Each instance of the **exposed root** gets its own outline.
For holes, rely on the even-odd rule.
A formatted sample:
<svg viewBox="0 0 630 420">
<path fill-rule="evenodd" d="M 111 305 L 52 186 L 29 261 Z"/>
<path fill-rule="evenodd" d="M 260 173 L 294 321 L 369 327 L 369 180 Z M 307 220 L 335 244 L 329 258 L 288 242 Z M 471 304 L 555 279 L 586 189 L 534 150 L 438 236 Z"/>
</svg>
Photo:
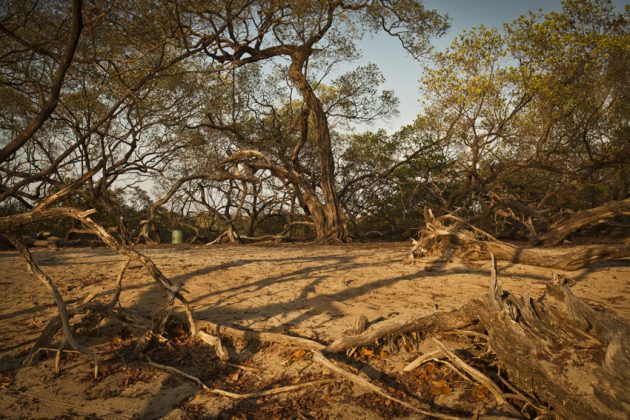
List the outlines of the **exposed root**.
<svg viewBox="0 0 630 420">
<path fill-rule="evenodd" d="M 198 378 L 172 366 L 169 366 L 154 362 L 148 359 L 148 364 L 159 369 L 181 376 L 194 382 L 207 393 L 211 393 L 233 399 L 242 400 L 273 396 L 285 393 L 299 391 L 305 388 L 326 383 L 334 382 L 336 380 L 327 379 L 307 382 L 301 384 L 279 387 L 252 393 L 239 394 L 219 389 L 209 387 Z"/>
<path fill-rule="evenodd" d="M 28 250 L 15 235 L 9 234 L 7 236 L 11 242 L 22 256 L 26 262 L 28 271 L 43 284 L 44 284 L 51 293 L 57 306 L 59 314 L 58 316 L 59 324 L 48 325 L 45 331 L 46 335 L 41 344 L 57 331 L 56 325 L 60 325 L 64 333 L 65 341 L 74 349 L 84 354 L 93 359 L 95 366 L 98 366 L 99 357 L 95 352 L 79 343 L 75 337 L 70 324 L 69 317 L 66 305 L 53 280 L 47 274 L 43 272 L 35 262 L 31 254 Z M 99 368 L 95 367 L 96 371 Z"/>
</svg>

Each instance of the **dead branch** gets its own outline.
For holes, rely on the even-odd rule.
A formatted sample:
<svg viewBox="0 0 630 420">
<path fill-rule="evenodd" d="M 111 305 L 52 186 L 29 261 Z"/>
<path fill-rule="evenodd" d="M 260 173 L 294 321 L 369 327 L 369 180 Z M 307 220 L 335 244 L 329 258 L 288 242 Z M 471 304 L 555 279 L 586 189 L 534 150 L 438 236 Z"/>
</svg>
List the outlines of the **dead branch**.
<svg viewBox="0 0 630 420">
<path fill-rule="evenodd" d="M 131 260 L 132 259 L 128 259 L 124 261 L 116 281 L 116 287 L 114 295 L 108 305 L 108 308 L 111 309 L 119 302 L 119 300 L 122 288 L 122 281 Z"/>
<path fill-rule="evenodd" d="M 541 238 L 545 245 L 550 246 L 555 246 L 561 243 L 567 237 L 578 230 L 587 226 L 591 226 L 604 223 L 614 218 L 624 216 L 630 216 L 630 197 L 624 200 L 614 201 L 610 201 L 600 206 L 575 213 L 567 219 L 558 221 L 551 225 L 548 231 Z"/>
<path fill-rule="evenodd" d="M 382 338 L 390 336 L 403 334 L 414 331 L 421 331 L 424 333 L 429 333 L 439 331 L 445 331 L 463 328 L 476 323 L 475 310 L 482 303 L 478 301 L 472 301 L 459 309 L 448 313 L 440 312 L 427 316 L 407 321 L 390 323 L 386 325 L 370 329 L 358 335 L 341 337 L 326 347 L 326 352 L 339 352 L 351 348 L 371 344 Z"/>
<path fill-rule="evenodd" d="M 334 364 L 319 351 L 313 351 L 313 360 L 342 377 L 349 380 L 354 383 L 389 400 L 394 402 L 417 413 L 423 414 L 427 416 L 446 419 L 459 419 L 459 417 L 448 415 L 431 411 L 427 408 L 419 408 L 390 395 L 377 386 L 367 380 L 344 369 Z"/>
<path fill-rule="evenodd" d="M 43 272 L 35 262 L 31 254 L 16 236 L 9 234 L 7 236 L 15 248 L 22 256 L 26 263 L 28 272 L 45 285 L 52 295 L 58 308 L 59 314 L 58 316 L 63 330 L 65 339 L 69 345 L 76 350 L 92 358 L 97 366 L 99 358 L 99 356 L 91 350 L 81 344 L 77 341 L 71 328 L 67 309 L 65 303 L 54 282 L 48 275 Z"/>
<path fill-rule="evenodd" d="M 430 209 L 425 209 L 425 217 L 426 225 L 420 232 L 420 236 L 409 253 L 409 258 L 412 262 L 416 254 L 423 255 L 432 255 L 448 259 L 455 255 L 467 260 L 485 260 L 490 258 L 491 253 L 498 259 L 518 263 L 555 268 L 563 270 L 576 270 L 597 262 L 626 258 L 630 256 L 630 244 L 577 246 L 569 248 L 548 249 L 520 247 L 509 243 L 497 240 L 492 236 L 454 216 L 448 215 L 436 218 Z"/>
<path fill-rule="evenodd" d="M 436 357 L 442 354 L 441 350 L 435 350 L 421 355 L 408 364 L 403 368 L 403 372 L 409 372 L 415 369 L 428 361 L 432 360 Z"/>
<path fill-rule="evenodd" d="M 326 347 L 322 344 L 306 338 L 286 335 L 277 333 L 248 330 L 217 324 L 206 320 L 195 320 L 197 331 L 206 331 L 211 333 L 216 336 L 227 336 L 233 339 L 247 341 L 255 341 L 276 343 L 280 343 L 289 346 L 301 348 L 309 350 L 322 350 Z"/>
</svg>

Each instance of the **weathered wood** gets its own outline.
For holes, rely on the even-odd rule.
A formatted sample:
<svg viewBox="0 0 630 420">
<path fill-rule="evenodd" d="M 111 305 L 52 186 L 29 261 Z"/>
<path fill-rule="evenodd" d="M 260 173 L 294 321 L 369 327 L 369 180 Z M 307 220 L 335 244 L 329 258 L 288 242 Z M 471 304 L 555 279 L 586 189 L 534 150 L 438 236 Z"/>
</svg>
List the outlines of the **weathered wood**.
<svg viewBox="0 0 630 420">
<path fill-rule="evenodd" d="M 535 248 L 519 247 L 501 242 L 487 242 L 477 259 L 486 259 L 489 253 L 493 253 L 498 259 L 516 263 L 539 266 L 571 271 L 587 267 L 598 262 L 617 260 L 630 257 L 630 244 L 604 244 L 577 246 L 551 249 L 545 248 Z"/>
<path fill-rule="evenodd" d="M 343 337 L 328 346 L 326 350 L 332 352 L 362 345 L 373 345 L 379 338 L 415 331 L 425 334 L 445 332 L 465 323 L 477 323 L 488 332 L 489 347 L 509 376 L 510 387 L 528 394 L 527 401 L 534 399 L 549 407 L 550 414 L 563 418 L 577 418 L 626 419 L 630 414 L 630 323 L 611 314 L 594 309 L 573 294 L 567 284 L 558 276 L 548 283 L 546 292 L 538 299 L 516 296 L 502 290 L 493 260 L 489 292 L 482 300 L 474 301 L 454 312 L 434 314 L 405 323 L 396 323 L 373 329 L 356 336 Z M 500 402 L 506 400 L 499 388 L 491 383 L 489 377 L 471 369 L 469 365 L 442 346 L 439 352 L 447 355 L 463 370 L 484 384 Z M 413 362 L 405 371 L 411 370 L 430 356 L 424 356 Z"/>
<path fill-rule="evenodd" d="M 551 225 L 548 231 L 540 238 L 546 246 L 555 246 L 561 243 L 566 237 L 582 228 L 599 224 L 604 223 L 616 217 L 630 216 L 630 197 L 622 200 L 608 202 L 600 206 L 578 212 L 567 219 L 558 221 Z"/>
<path fill-rule="evenodd" d="M 82 210 L 66 207 L 59 207 L 44 210 L 21 213 L 2 217 L 0 217 L 0 233 L 7 233 L 13 231 L 22 226 L 39 221 L 59 219 L 69 217 L 73 218 L 82 217 L 87 217 L 97 211 L 94 209 L 86 210 Z"/>
<path fill-rule="evenodd" d="M 251 330 L 247 330 L 229 326 L 222 325 L 206 320 L 196 320 L 195 323 L 198 331 L 204 330 L 217 336 L 224 335 L 239 340 L 248 341 L 255 341 L 277 343 L 309 350 L 323 350 L 326 346 L 310 339 L 271 332 L 262 332 Z"/>
<path fill-rule="evenodd" d="M 448 313 L 440 312 L 430 315 L 406 321 L 389 323 L 383 326 L 378 326 L 375 328 L 369 329 L 361 334 L 341 337 L 326 347 L 326 352 L 337 352 L 364 345 L 369 345 L 382 338 L 394 335 L 402 334 L 414 331 L 419 331 L 426 333 L 464 328 L 477 322 L 475 316 L 477 306 L 481 305 L 481 301 L 472 301 L 459 309 Z"/>
<path fill-rule="evenodd" d="M 411 362 L 406 365 L 403 369 L 403 372 L 410 372 L 425 363 L 438 357 L 442 354 L 442 350 L 437 350 L 426 353 L 419 356 Z"/>
<path fill-rule="evenodd" d="M 522 247 L 498 240 L 487 233 L 454 216 L 447 215 L 436 218 L 428 208 L 425 212 L 426 225 L 420 232 L 420 237 L 409 252 L 410 260 L 413 261 L 415 254 L 426 255 L 438 255 L 447 259 L 454 255 L 469 260 L 488 260 L 493 253 L 497 259 L 516 263 L 548 267 L 564 270 L 574 270 L 586 267 L 597 262 L 622 259 L 630 256 L 630 243 L 614 244 L 603 244 L 550 249 Z"/>
<path fill-rule="evenodd" d="M 547 292 L 540 299 L 523 298 L 502 292 L 499 281 L 493 276 L 486 310 L 481 309 L 478 314 L 481 322 L 487 329 L 492 350 L 507 369 L 510 381 L 514 383 L 521 389 L 536 395 L 552 407 L 555 413 L 563 418 L 627 418 L 630 412 L 630 327 L 627 323 L 607 313 L 596 311 L 573 294 L 567 285 L 558 278 L 548 284 Z"/>
</svg>

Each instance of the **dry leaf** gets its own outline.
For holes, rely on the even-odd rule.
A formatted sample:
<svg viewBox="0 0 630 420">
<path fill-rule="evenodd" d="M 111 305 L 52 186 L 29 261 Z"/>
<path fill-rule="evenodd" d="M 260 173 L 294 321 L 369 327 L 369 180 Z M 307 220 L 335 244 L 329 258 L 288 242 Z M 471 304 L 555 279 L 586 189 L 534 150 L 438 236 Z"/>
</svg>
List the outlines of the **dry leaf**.
<svg viewBox="0 0 630 420">
<path fill-rule="evenodd" d="M 432 391 L 431 389 L 432 394 L 436 396 L 439 395 L 450 395 L 452 392 L 452 388 L 447 384 L 445 380 L 440 380 L 438 381 L 430 381 L 432 385 Z"/>
<path fill-rule="evenodd" d="M 374 356 L 374 352 L 372 349 L 366 348 L 362 348 L 361 350 L 361 354 L 363 357 L 370 358 Z"/>
<path fill-rule="evenodd" d="M 487 397 L 486 388 L 481 385 L 477 385 L 473 390 L 472 395 L 475 401 L 482 401 L 486 399 Z"/>
<path fill-rule="evenodd" d="M 301 360 L 306 354 L 307 353 L 306 350 L 302 349 L 297 349 L 290 355 L 289 360 L 293 362 L 299 360 Z"/>
<path fill-rule="evenodd" d="M 424 371 L 427 376 L 435 376 L 438 374 L 439 370 L 439 369 L 435 364 L 431 363 L 426 363 L 428 364 L 425 364 L 423 369 Z"/>
</svg>

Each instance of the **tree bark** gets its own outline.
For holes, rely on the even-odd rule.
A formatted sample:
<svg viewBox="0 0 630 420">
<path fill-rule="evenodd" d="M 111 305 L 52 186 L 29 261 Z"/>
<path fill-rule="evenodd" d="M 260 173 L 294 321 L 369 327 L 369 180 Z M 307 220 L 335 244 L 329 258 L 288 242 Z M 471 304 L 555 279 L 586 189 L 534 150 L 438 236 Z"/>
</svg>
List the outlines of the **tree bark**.
<svg viewBox="0 0 630 420">
<path fill-rule="evenodd" d="M 291 56 L 292 60 L 289 70 L 289 78 L 299 91 L 311 115 L 314 125 L 313 131 L 320 165 L 321 176 L 320 185 L 324 200 L 322 207 L 321 217 L 313 217 L 318 240 L 330 240 L 345 241 L 349 240 L 349 233 L 341 209 L 335 187 L 335 168 L 330 133 L 327 118 L 322 104 L 315 94 L 307 78 L 303 73 L 304 65 L 308 56 L 307 51 L 299 50 Z"/>
</svg>

